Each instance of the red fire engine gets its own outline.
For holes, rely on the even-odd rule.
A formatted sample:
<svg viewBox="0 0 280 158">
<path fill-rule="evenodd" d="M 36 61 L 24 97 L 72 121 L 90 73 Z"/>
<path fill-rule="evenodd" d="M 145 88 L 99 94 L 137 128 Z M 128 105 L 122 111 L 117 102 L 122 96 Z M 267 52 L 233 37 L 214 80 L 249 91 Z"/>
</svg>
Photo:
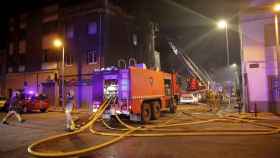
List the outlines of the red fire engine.
<svg viewBox="0 0 280 158">
<path fill-rule="evenodd" d="M 131 67 L 127 69 L 113 70 L 107 70 L 95 72 L 93 76 L 93 110 L 96 111 L 99 106 L 105 98 L 112 96 L 116 96 L 117 98 L 116 103 L 112 104 L 106 112 L 107 116 L 111 116 L 117 114 L 123 114 L 129 116 L 130 120 L 137 121 L 146 122 L 152 119 L 157 119 L 160 117 L 161 111 L 165 110 L 169 110 L 171 112 L 175 112 L 176 108 L 176 103 L 178 99 L 178 91 L 179 89 L 176 83 L 176 75 L 147 69 L 143 68 Z"/>
</svg>

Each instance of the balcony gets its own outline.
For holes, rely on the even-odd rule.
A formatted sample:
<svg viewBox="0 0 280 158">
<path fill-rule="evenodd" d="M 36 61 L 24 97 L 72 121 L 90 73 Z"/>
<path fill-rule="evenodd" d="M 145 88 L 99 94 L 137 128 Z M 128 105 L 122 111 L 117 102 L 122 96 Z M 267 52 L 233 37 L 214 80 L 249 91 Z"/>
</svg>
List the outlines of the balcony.
<svg viewBox="0 0 280 158">
<path fill-rule="evenodd" d="M 41 70 L 49 70 L 58 69 L 58 65 L 57 62 L 45 62 L 41 64 Z"/>
</svg>

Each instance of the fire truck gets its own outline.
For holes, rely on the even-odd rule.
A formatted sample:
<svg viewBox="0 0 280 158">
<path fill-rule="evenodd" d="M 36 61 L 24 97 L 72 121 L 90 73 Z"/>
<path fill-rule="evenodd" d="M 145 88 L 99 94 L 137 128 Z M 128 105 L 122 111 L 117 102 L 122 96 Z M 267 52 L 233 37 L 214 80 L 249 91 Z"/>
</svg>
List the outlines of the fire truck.
<svg viewBox="0 0 280 158">
<path fill-rule="evenodd" d="M 114 69 L 94 72 L 93 77 L 93 111 L 96 111 L 104 99 L 114 96 L 118 99 L 106 110 L 105 115 L 108 117 L 118 114 L 128 115 L 131 121 L 139 121 L 143 123 L 147 122 L 153 119 L 159 119 L 162 111 L 167 110 L 173 113 L 176 109 L 176 103 L 178 99 L 179 93 L 179 89 L 176 83 L 176 74 L 172 74 L 159 71 L 152 70 L 144 68 L 134 67 L 130 67 L 126 69 Z"/>
</svg>

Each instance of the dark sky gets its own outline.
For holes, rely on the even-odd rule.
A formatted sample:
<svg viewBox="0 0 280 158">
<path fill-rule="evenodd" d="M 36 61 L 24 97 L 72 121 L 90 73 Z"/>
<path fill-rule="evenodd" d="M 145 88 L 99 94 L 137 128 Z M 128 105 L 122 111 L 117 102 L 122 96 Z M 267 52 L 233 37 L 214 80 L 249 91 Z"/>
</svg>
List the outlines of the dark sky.
<svg viewBox="0 0 280 158">
<path fill-rule="evenodd" d="M 7 37 L 8 29 L 8 20 L 10 16 L 16 14 L 16 12 L 21 12 L 19 11 L 24 10 L 30 8 L 34 8 L 32 7 L 37 6 L 40 4 L 40 0 L 24 0 L 18 1 L 14 0 L 10 0 L 2 3 L 2 6 L 0 10 L 0 17 L 1 21 L 0 24 L 0 49 L 1 49 L 6 46 Z"/>
<path fill-rule="evenodd" d="M 241 2 L 246 0 L 115 0 L 115 3 L 120 5 L 130 13 L 149 17 L 160 23 L 160 28 L 163 34 L 175 39 L 178 45 L 186 50 L 187 53 L 200 65 L 206 68 L 214 68 L 225 66 L 225 34 L 222 30 L 218 31 L 215 28 L 215 19 L 224 18 L 230 19 L 232 24 L 236 25 L 238 20 L 237 18 L 237 14 L 240 9 Z M 26 8 L 31 8 L 38 5 L 42 2 L 47 3 L 53 0 L 29 0 L 21 1 L 9 0 L 5 7 L 0 12 L 1 23 L 0 30 L 0 47 L 4 47 L 7 30 L 7 20 L 9 15 Z M 239 62 L 239 42 L 238 35 L 235 31 L 229 30 L 230 39 L 230 55 L 231 63 L 235 62 Z M 64 0 L 67 1 L 74 1 L 72 0 Z"/>
<path fill-rule="evenodd" d="M 246 0 L 152 0 L 144 0 L 138 1 L 128 0 L 127 4 L 128 8 L 133 12 L 135 8 L 143 14 L 147 14 L 160 23 L 161 30 L 163 34 L 175 39 L 177 45 L 185 49 L 186 53 L 199 65 L 208 70 L 213 71 L 226 65 L 226 48 L 225 31 L 219 30 L 216 27 L 216 20 L 223 18 L 230 21 L 229 32 L 230 62 L 231 63 L 240 63 L 240 49 L 238 32 L 238 15 L 239 11 L 245 8 Z"/>
</svg>

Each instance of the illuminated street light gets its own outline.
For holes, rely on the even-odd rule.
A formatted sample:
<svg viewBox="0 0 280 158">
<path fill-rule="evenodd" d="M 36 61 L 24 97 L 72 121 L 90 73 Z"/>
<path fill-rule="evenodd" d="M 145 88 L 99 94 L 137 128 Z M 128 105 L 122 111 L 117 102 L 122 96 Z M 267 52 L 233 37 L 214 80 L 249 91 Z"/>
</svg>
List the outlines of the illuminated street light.
<svg viewBox="0 0 280 158">
<path fill-rule="evenodd" d="M 226 54 L 227 56 L 226 61 L 228 67 L 230 62 L 229 55 L 229 47 L 228 32 L 228 24 L 226 20 L 221 20 L 217 22 L 217 27 L 220 29 L 225 29 L 226 37 Z"/>
<path fill-rule="evenodd" d="M 273 8 L 274 12 L 279 12 L 280 10 L 280 4 L 278 3 L 276 4 L 275 4 Z"/>
<path fill-rule="evenodd" d="M 217 25 L 219 29 L 223 29 L 227 28 L 227 22 L 225 20 L 222 20 L 218 21 Z"/>
<path fill-rule="evenodd" d="M 236 68 L 238 66 L 236 65 L 238 64 L 234 63 L 229 67 Z"/>
<path fill-rule="evenodd" d="M 55 39 L 53 42 L 53 45 L 58 48 L 62 47 L 63 46 L 63 42 L 59 39 Z"/>
<path fill-rule="evenodd" d="M 64 64 L 65 66 L 64 62 L 65 54 L 64 49 L 64 45 L 62 41 L 63 40 L 57 39 L 56 38 L 53 42 L 54 47 L 58 48 L 62 48 L 62 59 L 61 72 L 62 78 L 61 85 L 62 101 L 62 107 L 64 107 Z"/>
</svg>

